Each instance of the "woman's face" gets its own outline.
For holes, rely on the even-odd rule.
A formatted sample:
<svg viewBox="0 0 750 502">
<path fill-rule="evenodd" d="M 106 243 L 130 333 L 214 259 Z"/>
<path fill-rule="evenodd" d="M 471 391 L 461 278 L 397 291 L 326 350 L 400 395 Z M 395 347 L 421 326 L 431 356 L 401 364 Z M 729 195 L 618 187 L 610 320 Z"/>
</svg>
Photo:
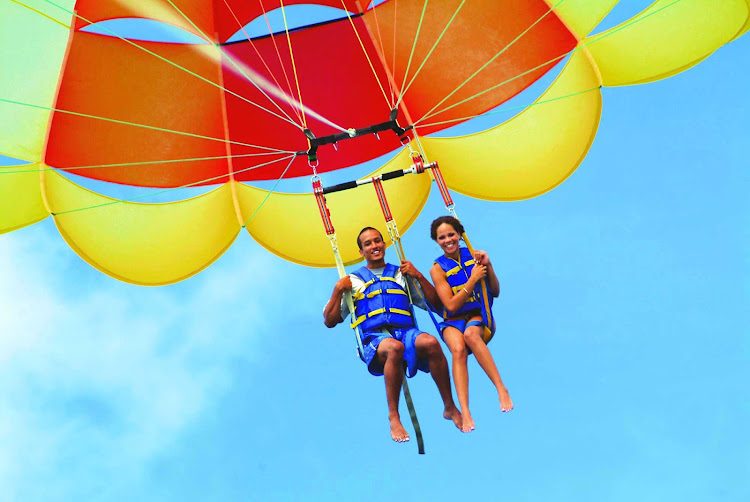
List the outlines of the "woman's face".
<svg viewBox="0 0 750 502">
<path fill-rule="evenodd" d="M 443 223 L 436 228 L 436 241 L 446 255 L 454 255 L 458 253 L 460 236 L 453 226 L 448 223 Z"/>
</svg>

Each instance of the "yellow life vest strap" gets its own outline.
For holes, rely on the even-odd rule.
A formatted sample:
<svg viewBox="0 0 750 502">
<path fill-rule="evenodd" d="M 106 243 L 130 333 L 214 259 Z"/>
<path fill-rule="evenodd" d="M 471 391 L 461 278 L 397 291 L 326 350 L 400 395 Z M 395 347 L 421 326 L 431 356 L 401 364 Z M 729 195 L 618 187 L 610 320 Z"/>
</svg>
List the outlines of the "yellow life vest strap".
<svg viewBox="0 0 750 502">
<path fill-rule="evenodd" d="M 359 316 L 351 325 L 352 329 L 356 327 L 362 323 L 367 319 L 386 312 L 390 312 L 408 316 L 412 316 L 411 312 L 400 309 L 390 309 L 388 310 L 384 307 L 379 309 L 374 310 L 365 315 Z"/>
<path fill-rule="evenodd" d="M 445 272 L 446 276 L 446 277 L 454 275 L 458 273 L 462 268 L 462 267 L 459 263 L 459 265 Z M 475 259 L 471 259 L 463 263 L 463 267 L 475 264 Z"/>
<path fill-rule="evenodd" d="M 384 293 L 393 294 L 407 295 L 407 293 L 400 289 L 386 289 Z M 368 299 L 372 298 L 383 293 L 384 292 L 380 290 L 376 290 L 366 295 Z M 361 292 L 354 294 L 354 300 L 357 301 L 364 299 L 365 295 Z"/>
</svg>

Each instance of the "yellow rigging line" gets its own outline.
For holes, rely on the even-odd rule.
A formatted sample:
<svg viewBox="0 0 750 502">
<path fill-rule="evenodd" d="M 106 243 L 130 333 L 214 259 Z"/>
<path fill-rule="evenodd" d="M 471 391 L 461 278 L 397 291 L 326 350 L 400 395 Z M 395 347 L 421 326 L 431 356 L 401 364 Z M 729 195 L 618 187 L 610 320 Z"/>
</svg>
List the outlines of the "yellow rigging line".
<svg viewBox="0 0 750 502">
<path fill-rule="evenodd" d="M 292 66 L 294 74 L 295 81 L 297 89 L 299 102 L 301 107 L 302 118 L 302 122 L 305 128 L 307 128 L 306 118 L 305 113 L 305 109 L 302 98 L 301 93 L 293 50 L 291 43 L 291 39 L 289 33 L 285 9 L 284 5 L 283 0 L 280 0 L 281 11 L 284 22 L 285 29 Z"/>
<path fill-rule="evenodd" d="M 212 43 L 210 37 L 205 33 L 181 10 L 174 4 L 172 0 L 167 0 L 170 5 L 200 33 L 204 40 L 212 44 L 224 58 L 231 63 L 233 67 L 255 87 L 259 91 L 291 122 L 293 122 L 292 118 L 282 109 L 250 75 L 222 49 L 220 45 Z M 289 101 L 289 96 L 277 85 L 278 92 L 284 96 Z M 261 78 L 259 74 L 257 78 Z M 294 123 L 299 127 L 299 124 Z"/>
<path fill-rule="evenodd" d="M 358 40 L 375 78 L 379 86 L 387 105 L 389 110 L 391 109 L 391 104 L 388 99 L 387 95 L 382 85 L 372 62 L 356 27 L 350 14 L 345 5 L 344 0 L 341 0 L 343 6 L 351 25 Z"/>
<path fill-rule="evenodd" d="M 431 109 L 415 122 L 415 124 L 425 119 L 441 113 L 448 108 L 435 112 L 441 105 L 457 92 L 494 61 L 504 53 L 527 33 L 546 17 L 553 12 L 556 7 L 566 0 L 561 0 L 549 9 L 533 23 L 483 65 L 457 87 L 447 95 Z"/>
<path fill-rule="evenodd" d="M 274 116 L 291 124 L 300 129 L 303 129 L 300 125 L 287 118 L 277 114 L 243 96 L 236 93 L 164 57 L 138 44 L 119 35 L 104 27 L 100 26 L 99 28 L 111 35 L 175 67 L 217 88 L 242 100 Z M 41 0 L 60 9 L 88 23 L 93 24 L 93 22 L 66 8 L 50 0 Z"/>
<path fill-rule="evenodd" d="M 270 37 L 272 43 L 276 52 L 277 58 L 286 82 L 289 89 L 290 94 L 293 94 L 293 90 L 283 61 L 281 55 L 275 36 L 273 36 L 273 32 L 267 12 L 265 8 L 262 0 L 258 0 L 260 6 L 263 12 L 264 18 Z M 302 116 L 299 110 L 295 106 L 295 112 L 299 119 L 302 123 Z"/>
<path fill-rule="evenodd" d="M 223 0 L 224 3 L 239 27 L 254 50 L 260 60 L 278 88 L 281 89 L 281 85 L 263 57 L 252 39 L 230 5 L 227 0 Z M 301 115 L 297 109 L 293 104 L 290 95 L 284 92 L 284 96 L 288 105 L 292 108 L 300 122 L 302 121 Z M 281 64 L 282 71 L 285 77 L 290 94 L 292 93 L 291 85 L 286 74 L 283 64 Z M 279 53 L 275 43 L 275 39 L 271 37 L 280 62 L 281 62 Z M 268 24 L 267 15 L 266 17 L 267 26 Z M 259 4 L 263 7 L 262 2 Z M 269 26 L 269 34 L 270 32 L 270 24 Z"/>
</svg>

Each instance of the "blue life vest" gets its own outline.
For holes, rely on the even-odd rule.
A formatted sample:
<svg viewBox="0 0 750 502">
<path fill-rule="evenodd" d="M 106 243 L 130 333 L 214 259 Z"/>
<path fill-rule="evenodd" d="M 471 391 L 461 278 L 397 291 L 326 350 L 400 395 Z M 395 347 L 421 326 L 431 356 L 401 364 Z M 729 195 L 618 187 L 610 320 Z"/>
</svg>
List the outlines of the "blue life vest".
<svg viewBox="0 0 750 502">
<path fill-rule="evenodd" d="M 460 250 L 460 263 L 443 255 L 435 259 L 435 261 L 445 273 L 447 282 L 451 287 L 454 295 L 464 287 L 470 276 L 475 264 L 475 260 L 467 248 L 461 246 Z M 482 293 L 480 283 L 477 283 L 464 305 L 457 312 L 451 312 L 444 308 L 442 314 L 443 319 L 456 318 L 473 311 L 481 311 L 483 318 L 487 321 L 488 315 L 483 307 Z M 491 309 L 494 300 L 491 294 L 488 294 L 488 304 Z"/>
<path fill-rule="evenodd" d="M 405 290 L 395 279 L 395 275 L 399 268 L 394 265 L 387 264 L 380 279 L 364 266 L 352 273 L 365 282 L 365 287 L 353 296 L 355 311 L 351 326 L 355 327 L 359 326 L 362 331 L 370 331 L 382 328 L 406 328 L 415 326 L 409 297 Z"/>
</svg>

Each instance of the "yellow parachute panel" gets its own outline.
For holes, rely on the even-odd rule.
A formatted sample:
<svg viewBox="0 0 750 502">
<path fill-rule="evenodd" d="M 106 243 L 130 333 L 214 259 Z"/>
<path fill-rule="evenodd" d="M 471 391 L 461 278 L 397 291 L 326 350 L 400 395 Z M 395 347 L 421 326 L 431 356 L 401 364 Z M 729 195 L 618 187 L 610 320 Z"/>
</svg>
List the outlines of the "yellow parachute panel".
<svg viewBox="0 0 750 502">
<path fill-rule="evenodd" d="M 161 285 L 177 282 L 196 274 L 217 259 L 234 241 L 240 229 L 235 213 L 231 187 L 226 184 L 204 195 L 183 201 L 163 204 L 143 204 L 119 201 L 94 193 L 75 184 L 55 172 L 46 172 L 44 178 L 44 195 L 59 231 L 71 247 L 87 262 L 104 273 L 123 281 L 143 285 Z"/>
<path fill-rule="evenodd" d="M 18 166 L 8 166 L 0 167 L 0 233 L 8 232 L 37 222 L 47 217 L 48 213 L 43 202 L 40 190 L 40 178 L 39 174 L 40 164 L 36 163 Z"/>
<path fill-rule="evenodd" d="M 492 129 L 464 137 L 444 138 L 422 138 L 422 143 L 429 159 L 438 161 L 449 188 L 469 196 L 488 200 L 507 201 L 531 198 L 550 190 L 566 179 L 578 166 L 586 154 L 596 134 L 601 113 L 602 102 L 599 77 L 585 49 L 578 49 L 574 54 L 554 83 L 534 104 L 512 119 Z"/>
<path fill-rule="evenodd" d="M 2 64 L 0 72 L 0 154 L 33 162 L 41 160 L 50 112 L 48 108 L 52 106 L 66 49 L 72 15 L 41 1 L 26 1 L 0 2 L 0 60 Z M 71 0 L 64 0 L 59 2 L 63 7 L 72 9 L 75 2 Z M 16 103 L 30 104 L 36 107 L 20 105 Z"/>
<path fill-rule="evenodd" d="M 586 44 L 598 66 L 604 86 L 613 86 L 645 83 L 668 77 L 685 70 L 704 59 L 714 51 L 740 34 L 745 29 L 749 11 L 748 2 L 744 0 L 679 0 L 659 0 L 642 13 L 628 21 L 601 34 L 585 39 Z"/>
<path fill-rule="evenodd" d="M 554 9 L 555 12 L 565 24 L 577 37 L 580 40 L 591 32 L 601 21 L 613 7 L 617 4 L 619 0 L 545 0 L 549 7 Z"/>
<path fill-rule="evenodd" d="M 314 194 L 299 194 L 273 193 L 247 224 L 248 232 L 266 249 L 286 260 L 311 267 L 327 267 L 335 265 L 330 242 L 326 235 Z M 337 235 L 339 250 L 346 265 L 362 260 L 356 244 L 356 237 L 363 226 L 371 226 L 380 230 L 385 240 L 389 241 L 379 203 L 373 187 L 369 184 L 349 190 L 330 194 L 325 197 Z M 384 184 L 391 212 L 401 231 L 405 231 L 414 221 L 426 202 L 430 191 L 431 179 L 427 174 L 409 175 L 389 181 Z M 268 195 L 267 191 L 245 185 L 238 185 L 238 195 L 243 219 L 249 219 Z M 410 167 L 412 163 L 408 151 L 402 151 L 392 160 L 372 175 Z"/>
</svg>

